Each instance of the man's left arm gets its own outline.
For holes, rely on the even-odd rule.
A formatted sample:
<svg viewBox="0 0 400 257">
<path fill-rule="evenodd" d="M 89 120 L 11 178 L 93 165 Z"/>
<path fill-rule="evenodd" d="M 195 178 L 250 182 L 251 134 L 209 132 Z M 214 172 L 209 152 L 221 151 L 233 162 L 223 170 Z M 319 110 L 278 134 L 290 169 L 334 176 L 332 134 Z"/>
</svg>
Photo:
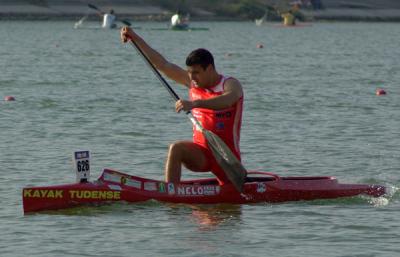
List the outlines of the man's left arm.
<svg viewBox="0 0 400 257">
<path fill-rule="evenodd" d="M 242 87 L 239 81 L 233 78 L 231 78 L 225 81 L 224 89 L 224 93 L 222 95 L 214 97 L 209 99 L 189 101 L 185 100 L 180 100 L 176 102 L 176 111 L 178 112 L 182 110 L 188 111 L 194 108 L 202 108 L 215 110 L 219 110 L 231 107 L 233 105 L 243 96 L 243 92 Z"/>
</svg>

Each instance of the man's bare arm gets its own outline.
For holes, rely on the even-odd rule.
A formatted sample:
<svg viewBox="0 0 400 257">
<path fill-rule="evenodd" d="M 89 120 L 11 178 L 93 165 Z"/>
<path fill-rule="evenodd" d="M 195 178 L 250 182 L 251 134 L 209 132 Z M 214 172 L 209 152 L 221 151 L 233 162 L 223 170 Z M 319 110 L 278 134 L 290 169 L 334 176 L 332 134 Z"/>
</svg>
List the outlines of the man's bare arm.
<svg viewBox="0 0 400 257">
<path fill-rule="evenodd" d="M 222 95 L 207 99 L 203 100 L 196 100 L 192 101 L 182 100 L 177 101 L 175 106 L 178 113 L 180 110 L 189 111 L 194 108 L 202 108 L 215 110 L 219 110 L 231 107 L 233 105 L 243 96 L 243 92 L 242 87 L 239 81 L 232 78 L 225 81 L 224 89 L 224 93 Z"/>
<path fill-rule="evenodd" d="M 129 39 L 136 43 L 146 56 L 157 69 L 163 73 L 168 77 L 178 83 L 188 87 L 190 86 L 190 79 L 187 73 L 188 72 L 175 64 L 171 63 L 165 59 L 162 55 L 152 48 L 137 34 L 129 27 L 123 27 L 121 30 L 121 39 L 125 44 Z"/>
</svg>

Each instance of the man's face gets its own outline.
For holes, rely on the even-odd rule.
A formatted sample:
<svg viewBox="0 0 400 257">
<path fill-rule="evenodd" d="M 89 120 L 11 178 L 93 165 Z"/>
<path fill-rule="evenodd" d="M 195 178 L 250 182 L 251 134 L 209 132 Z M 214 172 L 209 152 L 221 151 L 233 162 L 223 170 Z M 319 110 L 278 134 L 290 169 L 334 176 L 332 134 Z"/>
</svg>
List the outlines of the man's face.
<svg viewBox="0 0 400 257">
<path fill-rule="evenodd" d="M 201 65 L 196 65 L 198 64 L 192 66 L 188 66 L 187 68 L 188 74 L 191 80 L 192 81 L 193 81 L 196 86 L 203 88 L 210 86 L 209 83 L 210 74 L 211 74 L 212 65 L 208 65 L 206 69 L 203 69 Z"/>
</svg>

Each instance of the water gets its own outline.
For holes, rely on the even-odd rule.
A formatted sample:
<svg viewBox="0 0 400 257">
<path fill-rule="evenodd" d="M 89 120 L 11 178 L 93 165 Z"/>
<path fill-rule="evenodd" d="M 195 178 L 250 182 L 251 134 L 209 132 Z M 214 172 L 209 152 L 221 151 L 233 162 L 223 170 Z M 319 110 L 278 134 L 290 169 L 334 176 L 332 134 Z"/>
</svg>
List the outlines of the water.
<svg viewBox="0 0 400 257">
<path fill-rule="evenodd" d="M 92 153 L 92 177 L 97 177 L 105 166 L 135 175 L 163 179 L 162 171 L 168 145 L 172 141 L 191 137 L 191 124 L 183 114 L 175 114 L 169 96 L 130 45 L 121 45 L 117 30 L 73 29 L 73 22 L 33 22 L 1 21 L 0 26 L 0 96 L 13 95 L 17 102 L 0 102 L 0 184 L 1 204 L 0 210 L 1 256 L 280 256 L 397 256 L 400 251 L 400 220 L 398 212 L 400 206 L 398 193 L 391 197 L 376 200 L 360 197 L 339 200 L 233 206 L 200 206 L 172 205 L 153 202 L 138 204 L 118 204 L 23 216 L 21 191 L 24 186 L 32 186 L 71 183 L 75 178 L 71 164 L 72 151 L 80 149 L 90 149 Z M 304 28 L 257 27 L 251 23 L 221 23 L 192 24 L 201 27 L 209 27 L 210 31 L 178 32 L 149 30 L 165 26 L 159 23 L 138 23 L 143 28 L 137 31 L 154 47 L 175 63 L 183 66 L 185 57 L 193 48 L 206 47 L 214 53 L 218 70 L 238 78 L 243 84 L 246 98 L 241 145 L 244 164 L 248 169 L 274 171 L 281 175 L 334 175 L 342 182 L 377 183 L 399 188 L 400 154 L 398 148 L 400 144 L 400 73 L 399 55 L 400 27 L 395 23 L 317 23 Z M 374 91 L 380 86 L 389 94 L 378 97 Z M 183 178 L 192 178 L 200 175 L 186 172 Z M 178 95 L 186 96 L 185 89 L 177 88 Z M 265 48 L 255 48 L 261 42 Z"/>
</svg>

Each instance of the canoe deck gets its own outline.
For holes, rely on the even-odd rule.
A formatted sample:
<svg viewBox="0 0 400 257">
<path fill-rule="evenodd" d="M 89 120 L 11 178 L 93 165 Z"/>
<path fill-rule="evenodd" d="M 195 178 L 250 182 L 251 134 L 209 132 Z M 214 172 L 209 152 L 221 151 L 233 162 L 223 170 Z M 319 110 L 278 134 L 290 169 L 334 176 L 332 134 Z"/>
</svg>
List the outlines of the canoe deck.
<svg viewBox="0 0 400 257">
<path fill-rule="evenodd" d="M 130 175 L 109 169 L 104 169 L 98 180 L 91 182 L 38 187 L 25 187 L 22 192 L 24 213 L 62 209 L 88 204 L 98 204 L 115 201 L 140 202 L 154 199 L 163 202 L 197 204 L 217 204 L 221 203 L 240 204 L 263 202 L 281 202 L 305 200 L 326 199 L 355 196 L 362 194 L 377 197 L 385 195 L 385 187 L 378 185 L 356 184 L 340 184 L 335 177 L 280 177 L 273 173 L 259 172 L 250 172 L 243 189 L 243 193 L 239 193 L 231 184 L 219 185 L 216 179 L 211 178 L 183 181 L 178 184 L 164 182 Z"/>
</svg>

